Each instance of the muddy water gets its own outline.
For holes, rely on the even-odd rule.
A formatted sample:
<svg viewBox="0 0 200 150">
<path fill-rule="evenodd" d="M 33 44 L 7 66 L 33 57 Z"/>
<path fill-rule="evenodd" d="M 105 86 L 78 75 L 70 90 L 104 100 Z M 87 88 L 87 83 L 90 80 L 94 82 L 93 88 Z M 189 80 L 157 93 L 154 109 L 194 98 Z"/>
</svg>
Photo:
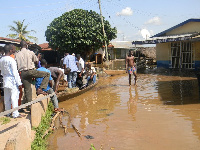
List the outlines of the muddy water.
<svg viewBox="0 0 200 150">
<path fill-rule="evenodd" d="M 64 130 L 57 125 L 58 129 L 48 138 L 48 149 L 53 150 L 57 149 L 62 150 L 66 149 L 73 150 L 89 150 L 91 144 L 93 144 L 97 150 L 101 148 L 106 150 L 110 149 L 123 150 L 144 150 L 148 149 L 157 150 L 197 150 L 200 146 L 200 102 L 198 90 L 197 79 L 194 77 L 187 77 L 146 74 L 138 74 L 138 79 L 137 86 L 128 86 L 128 76 L 126 75 L 100 78 L 98 85 L 89 91 L 77 97 L 58 104 L 63 107 L 70 113 L 73 125 L 78 129 L 81 134 L 81 138 L 77 135 L 70 124 L 67 114 L 63 118 L 63 122 L 68 128 L 68 132 L 65 136 Z M 85 135 L 90 135 L 94 139 L 85 139 Z"/>
</svg>

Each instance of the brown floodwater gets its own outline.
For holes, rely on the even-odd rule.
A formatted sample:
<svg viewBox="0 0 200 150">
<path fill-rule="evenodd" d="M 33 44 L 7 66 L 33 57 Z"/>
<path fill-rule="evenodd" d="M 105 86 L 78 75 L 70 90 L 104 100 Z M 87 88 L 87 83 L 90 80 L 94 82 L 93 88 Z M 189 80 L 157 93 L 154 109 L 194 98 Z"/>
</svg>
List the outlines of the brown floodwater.
<svg viewBox="0 0 200 150">
<path fill-rule="evenodd" d="M 64 115 L 62 119 L 63 124 L 67 126 L 67 134 L 64 133 L 64 129 L 59 126 L 59 121 L 56 122 L 57 129 L 48 137 L 48 150 L 89 150 L 92 143 L 97 150 L 103 149 L 106 150 L 114 149 L 119 150 L 189 150 L 195 150 L 200 149 L 200 102 L 197 79 L 194 77 L 187 77 L 167 73 L 163 74 L 163 72 L 160 74 L 155 74 L 138 73 L 138 77 L 137 86 L 128 86 L 128 75 L 126 74 L 117 76 L 105 77 L 99 78 L 98 85 L 89 91 L 79 96 L 66 101 L 60 102 L 59 106 L 64 108 L 70 113 L 72 124 L 77 128 L 81 135 L 80 138 L 71 126 L 68 115 Z M 87 135 L 93 139 L 86 139 Z"/>
</svg>

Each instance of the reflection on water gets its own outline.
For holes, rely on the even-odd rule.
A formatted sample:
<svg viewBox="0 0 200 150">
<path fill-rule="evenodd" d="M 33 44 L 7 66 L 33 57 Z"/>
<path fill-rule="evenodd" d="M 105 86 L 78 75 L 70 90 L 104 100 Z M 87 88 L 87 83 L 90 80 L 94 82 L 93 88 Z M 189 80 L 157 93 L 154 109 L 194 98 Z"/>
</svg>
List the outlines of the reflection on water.
<svg viewBox="0 0 200 150">
<path fill-rule="evenodd" d="M 75 98 L 59 103 L 60 107 L 64 107 L 70 114 L 73 125 L 78 129 L 83 138 L 79 138 L 73 129 L 67 115 L 63 117 L 63 122 L 68 128 L 68 133 L 65 135 L 62 128 L 58 128 L 48 139 L 49 145 L 48 149 L 89 149 L 92 142 L 97 150 L 103 147 L 103 149 L 121 149 L 125 150 L 134 149 L 193 149 L 200 146 L 200 114 L 200 105 L 197 81 L 194 77 L 188 77 L 142 74 L 138 74 L 138 79 L 137 86 L 128 86 L 128 77 L 126 73 L 125 75 L 100 78 L 98 85 L 89 91 Z M 85 139 L 87 135 L 91 136 L 95 139 Z"/>
<path fill-rule="evenodd" d="M 130 85 L 129 92 L 129 97 L 130 95 L 129 100 L 127 103 L 128 109 L 128 113 L 133 116 L 134 121 L 135 119 L 135 114 L 137 111 L 137 107 L 138 93 L 136 85 L 134 89 L 134 91 L 135 89 L 134 96 L 133 98 L 131 87 L 132 88 Z"/>
<path fill-rule="evenodd" d="M 189 79 L 191 80 L 184 80 L 166 81 L 158 81 L 158 92 L 159 92 L 162 99 L 161 100 L 165 103 L 163 104 L 170 105 L 175 105 L 192 104 L 198 103 L 200 102 L 198 98 L 198 88 L 196 80 L 192 79 L 194 80 Z"/>
</svg>

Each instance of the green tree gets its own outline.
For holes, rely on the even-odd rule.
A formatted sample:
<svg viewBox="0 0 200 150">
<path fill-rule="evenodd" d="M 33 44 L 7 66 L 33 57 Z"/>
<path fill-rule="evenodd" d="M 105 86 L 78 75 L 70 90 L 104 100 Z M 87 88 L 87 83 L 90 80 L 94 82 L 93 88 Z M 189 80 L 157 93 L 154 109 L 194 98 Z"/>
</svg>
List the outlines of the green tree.
<svg viewBox="0 0 200 150">
<path fill-rule="evenodd" d="M 100 15 L 94 11 L 90 10 L 90 11 L 79 9 L 75 9 L 73 10 L 65 13 L 61 16 L 57 18 L 54 19 L 47 28 L 46 32 L 45 33 L 46 39 L 49 43 L 50 47 L 63 51 L 78 53 L 82 55 L 89 53 L 93 50 L 97 50 L 98 49 L 104 45 L 104 40 L 105 40 L 106 40 L 108 44 L 112 39 L 116 38 L 117 31 L 115 27 L 111 29 L 111 26 L 108 21 L 107 22 L 104 18 L 104 26 L 107 37 L 104 39 L 103 35 L 101 20 Z"/>
<path fill-rule="evenodd" d="M 37 32 L 33 30 L 27 31 L 27 29 L 28 25 L 24 25 L 24 21 L 26 20 L 21 21 L 23 22 L 19 21 L 14 21 L 12 22 L 16 25 L 14 26 L 9 26 L 10 30 L 14 32 L 13 34 L 8 34 L 7 37 L 8 37 L 21 40 L 30 41 L 27 39 L 34 39 L 32 40 L 37 41 L 37 38 L 33 36 L 28 35 L 32 32 L 36 33 Z"/>
</svg>

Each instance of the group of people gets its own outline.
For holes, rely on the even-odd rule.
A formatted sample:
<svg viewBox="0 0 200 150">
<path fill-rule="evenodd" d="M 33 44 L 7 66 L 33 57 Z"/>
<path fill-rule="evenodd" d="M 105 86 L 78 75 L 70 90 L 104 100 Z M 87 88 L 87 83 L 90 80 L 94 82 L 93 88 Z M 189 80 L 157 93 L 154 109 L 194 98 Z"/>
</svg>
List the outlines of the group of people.
<svg viewBox="0 0 200 150">
<path fill-rule="evenodd" d="M 1 73 L 0 80 L 0 85 L 1 97 L 5 96 L 4 99 L 5 110 L 9 110 L 9 109 L 18 107 L 21 103 L 20 104 L 22 93 L 22 84 L 24 89 L 24 96 L 23 103 L 32 102 L 32 90 L 31 85 L 35 79 L 36 95 L 42 94 L 45 95 L 54 93 L 57 93 L 60 80 L 63 78 L 67 78 L 68 87 L 71 88 L 77 87 L 81 89 L 89 85 L 91 80 L 94 84 L 96 81 L 96 72 L 94 67 L 91 67 L 91 64 L 87 64 L 86 67 L 83 60 L 79 54 L 77 56 L 66 53 L 62 64 L 62 68 L 55 67 L 51 67 L 47 68 L 47 60 L 43 59 L 41 53 L 36 54 L 28 49 L 28 45 L 26 41 L 22 40 L 20 43 L 21 49 L 20 51 L 16 52 L 16 47 L 12 44 L 6 44 L 0 51 L 0 69 Z M 58 107 L 58 100 L 56 94 L 51 97 L 54 107 L 54 111 L 58 111 L 62 110 Z M 17 110 L 12 113 L 12 118 L 20 118 L 24 116 L 18 113 L 25 110 L 21 109 L 19 111 Z M 86 74 L 87 83 L 83 85 L 83 78 Z M 25 109 L 30 110 L 30 105 Z M 11 114 L 6 115 L 11 117 Z"/>
<path fill-rule="evenodd" d="M 80 89 L 82 89 L 86 87 L 92 83 L 95 83 L 96 81 L 96 71 L 94 67 L 92 67 L 90 63 L 85 63 L 83 59 L 81 58 L 80 54 L 75 55 L 75 54 L 70 55 L 69 53 L 65 53 L 65 56 L 62 61 L 61 64 L 64 69 L 64 70 L 68 71 L 67 76 L 68 88 L 73 88 L 77 87 Z M 84 85 L 83 79 L 85 79 L 87 80 L 85 84 Z"/>
</svg>

